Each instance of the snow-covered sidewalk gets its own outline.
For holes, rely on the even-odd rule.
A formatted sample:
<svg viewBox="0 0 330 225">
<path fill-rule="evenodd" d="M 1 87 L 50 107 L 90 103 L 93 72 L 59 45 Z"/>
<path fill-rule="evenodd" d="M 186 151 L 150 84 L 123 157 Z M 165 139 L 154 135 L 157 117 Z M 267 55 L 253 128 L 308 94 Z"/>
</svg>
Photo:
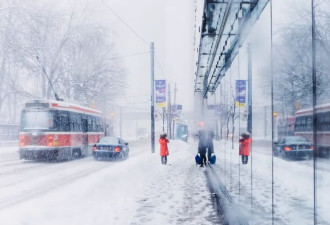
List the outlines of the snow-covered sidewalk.
<svg viewBox="0 0 330 225">
<path fill-rule="evenodd" d="M 179 141 L 175 141 L 169 145 L 170 151 L 169 164 L 156 166 L 156 172 L 148 183 L 142 198 L 139 199 L 139 205 L 135 216 L 133 224 L 216 224 L 220 223 L 211 202 L 211 196 L 207 184 L 205 173 L 205 168 L 201 168 L 194 164 L 194 157 L 196 153 L 196 146 L 187 144 Z"/>
<path fill-rule="evenodd" d="M 168 158 L 168 165 L 161 165 L 158 144 L 155 154 L 151 154 L 149 145 L 130 148 L 130 158 L 122 162 L 104 161 L 94 161 L 91 157 L 60 164 L 39 165 L 43 172 L 39 171 L 37 167 L 26 171 L 27 176 L 31 176 L 31 180 L 28 182 L 30 190 L 35 188 L 36 193 L 32 196 L 27 195 L 25 200 L 0 210 L 0 220 L 2 224 L 11 225 L 57 225 L 76 224 L 83 225 L 126 224 L 130 225 L 149 224 L 187 224 L 191 225 L 210 224 L 219 224 L 219 220 L 213 207 L 210 193 L 206 183 L 205 169 L 195 165 L 194 159 L 197 149 L 196 145 L 178 141 L 172 141 L 169 145 L 170 154 Z M 20 186 L 19 182 L 15 182 L 15 186 L 11 187 L 11 193 L 24 192 Z M 67 175 L 72 176 L 72 180 L 64 179 Z M 62 170 L 61 173 L 55 173 L 55 169 Z M 45 172 L 49 170 L 49 176 L 45 176 Z M 52 184 L 51 176 L 56 178 Z M 42 191 L 38 192 L 40 184 Z"/>
<path fill-rule="evenodd" d="M 245 165 L 241 164 L 241 160 L 238 154 L 238 145 L 236 142 L 233 150 L 231 147 L 231 142 L 215 142 L 215 152 L 217 155 L 217 164 L 214 166 L 217 173 L 229 192 L 235 203 L 239 204 L 246 217 L 249 218 L 251 224 L 272 224 L 272 197 L 273 199 L 274 220 L 276 224 L 313 224 L 314 215 L 313 200 L 314 195 L 313 188 L 313 160 L 301 160 L 291 161 L 276 157 L 272 161 L 271 148 L 259 147 L 253 147 L 253 158 L 249 157 L 249 162 Z M 330 203 L 330 198 L 327 193 L 330 186 L 329 171 L 321 169 L 316 171 L 317 179 L 317 188 L 318 220 L 320 224 L 330 224 L 330 219 L 328 211 Z M 318 159 L 320 168 L 324 167 L 328 164 L 328 160 Z M 266 150 L 270 151 L 270 154 L 263 154 Z"/>
</svg>

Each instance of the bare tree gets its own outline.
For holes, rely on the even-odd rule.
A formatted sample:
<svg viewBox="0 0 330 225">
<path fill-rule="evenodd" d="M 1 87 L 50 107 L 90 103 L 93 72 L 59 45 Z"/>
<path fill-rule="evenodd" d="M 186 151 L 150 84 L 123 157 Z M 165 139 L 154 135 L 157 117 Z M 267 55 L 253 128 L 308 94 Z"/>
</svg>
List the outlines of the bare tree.
<svg viewBox="0 0 330 225">
<path fill-rule="evenodd" d="M 69 101 L 75 101 L 88 106 L 94 101 L 100 106 L 112 100 L 124 91 L 125 85 L 125 73 L 119 62 L 110 60 L 116 56 L 115 46 L 110 31 L 98 24 L 89 23 L 83 16 L 82 12 L 68 11 L 59 11 L 37 1 L 7 0 L 0 5 L 2 20 L 0 20 L 0 111 L 6 102 L 11 112 L 16 114 L 16 108 L 19 103 L 27 98 L 53 98 L 54 91 Z"/>
</svg>

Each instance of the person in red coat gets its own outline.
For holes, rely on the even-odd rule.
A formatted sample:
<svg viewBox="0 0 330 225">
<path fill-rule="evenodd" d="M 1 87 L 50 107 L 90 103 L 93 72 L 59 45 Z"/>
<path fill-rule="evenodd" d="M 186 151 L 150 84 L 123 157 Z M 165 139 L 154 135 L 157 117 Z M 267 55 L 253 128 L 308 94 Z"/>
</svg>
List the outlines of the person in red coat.
<svg viewBox="0 0 330 225">
<path fill-rule="evenodd" d="M 250 154 L 250 148 L 252 140 L 249 133 L 247 132 L 245 132 L 241 134 L 241 137 L 239 141 L 239 155 L 243 156 L 242 157 L 242 162 L 243 164 L 247 164 L 248 162 L 248 157 Z"/>
<path fill-rule="evenodd" d="M 167 156 L 169 155 L 169 151 L 168 148 L 167 143 L 169 143 L 169 141 L 166 137 L 168 136 L 166 135 L 168 134 L 164 133 L 160 135 L 159 143 L 160 145 L 160 152 L 161 160 L 162 164 L 167 164 Z"/>
</svg>

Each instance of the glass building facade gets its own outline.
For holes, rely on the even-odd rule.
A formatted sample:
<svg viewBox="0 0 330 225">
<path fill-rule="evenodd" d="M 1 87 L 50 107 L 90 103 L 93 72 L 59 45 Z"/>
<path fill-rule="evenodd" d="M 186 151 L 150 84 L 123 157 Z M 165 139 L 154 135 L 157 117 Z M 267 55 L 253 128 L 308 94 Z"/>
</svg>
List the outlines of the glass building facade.
<svg viewBox="0 0 330 225">
<path fill-rule="evenodd" d="M 330 224 L 330 195 L 326 192 L 330 191 L 330 90 L 329 85 L 330 75 L 330 1 L 292 0 L 274 0 L 269 2 L 254 25 L 216 90 L 213 97 L 208 98 L 208 103 L 217 105 L 215 129 L 218 142 L 215 147 L 218 160 L 215 166 L 217 173 L 235 202 L 239 205 L 250 224 Z M 239 142 L 242 132 L 251 132 L 252 143 L 247 165 L 243 164 L 239 151 Z M 238 87 L 238 80 L 245 84 Z"/>
</svg>

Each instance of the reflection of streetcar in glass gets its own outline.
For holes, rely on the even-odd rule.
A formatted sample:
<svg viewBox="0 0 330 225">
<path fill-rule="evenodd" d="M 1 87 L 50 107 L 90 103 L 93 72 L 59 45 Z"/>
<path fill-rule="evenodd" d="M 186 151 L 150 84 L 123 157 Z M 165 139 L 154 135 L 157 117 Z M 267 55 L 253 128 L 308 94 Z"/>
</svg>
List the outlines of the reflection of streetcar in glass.
<svg viewBox="0 0 330 225">
<path fill-rule="evenodd" d="M 317 122 L 317 155 L 321 157 L 330 157 L 330 103 L 325 105 L 320 105 L 315 108 L 316 112 Z M 306 138 L 311 142 L 313 142 L 313 109 L 311 108 L 297 111 L 295 117 L 294 135 L 302 136 Z"/>
<path fill-rule="evenodd" d="M 286 136 L 290 136 L 294 135 L 294 130 L 295 118 L 297 117 L 293 116 L 289 116 L 284 119 L 279 120 L 277 128 L 278 135 L 278 139 L 279 138 Z"/>
<path fill-rule="evenodd" d="M 31 100 L 26 103 L 21 115 L 19 138 L 19 150 L 20 158 L 27 159 L 36 159 L 40 158 L 53 159 L 70 159 L 73 157 L 82 157 L 88 155 L 92 147 L 100 138 L 104 136 L 104 129 L 102 113 L 97 110 L 73 104 L 60 101 L 44 100 Z"/>
</svg>

